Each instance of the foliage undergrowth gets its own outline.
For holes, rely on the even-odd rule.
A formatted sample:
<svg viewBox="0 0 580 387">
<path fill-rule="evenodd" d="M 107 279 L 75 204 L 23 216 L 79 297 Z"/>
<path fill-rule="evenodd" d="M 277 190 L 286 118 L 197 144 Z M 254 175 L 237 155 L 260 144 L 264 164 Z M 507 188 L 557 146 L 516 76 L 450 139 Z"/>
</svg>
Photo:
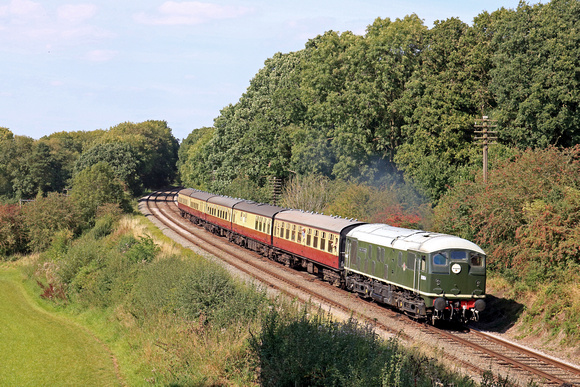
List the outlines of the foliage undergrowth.
<svg viewBox="0 0 580 387">
<path fill-rule="evenodd" d="M 395 181 L 389 184 L 378 187 L 362 183 L 349 183 L 337 180 L 333 180 L 319 175 L 298 176 L 285 186 L 282 199 L 282 205 L 288 207 L 358 219 L 362 221 L 384 223 L 397 227 L 416 228 L 425 228 L 430 224 L 431 212 L 430 204 L 409 185 L 402 182 Z"/>
<path fill-rule="evenodd" d="M 580 304 L 577 300 L 580 293 L 580 278 L 578 274 L 580 267 L 580 145 L 573 148 L 561 149 L 553 147 L 542 150 L 529 150 L 518 153 L 512 160 L 506 160 L 491 171 L 487 183 L 477 178 L 473 181 L 465 181 L 455 186 L 441 200 L 434 212 L 434 225 L 437 230 L 461 236 L 474 241 L 483 247 L 488 253 L 488 271 L 504 278 L 510 297 L 526 306 L 521 316 L 524 328 L 528 333 L 547 332 L 547 336 L 562 344 L 573 346 L 580 342 Z"/>
<path fill-rule="evenodd" d="M 250 340 L 251 347 L 258 355 L 260 372 L 260 385 L 267 386 L 431 386 L 437 383 L 441 385 L 460 385 L 465 386 L 476 385 L 469 378 L 459 376 L 448 371 L 433 359 L 420 354 L 416 351 L 403 349 L 396 338 L 385 341 L 379 338 L 371 327 L 362 325 L 352 318 L 344 322 L 338 322 L 321 312 L 310 315 L 306 307 L 300 313 L 289 318 L 277 310 L 273 310 L 264 320 L 261 333 Z"/>
</svg>

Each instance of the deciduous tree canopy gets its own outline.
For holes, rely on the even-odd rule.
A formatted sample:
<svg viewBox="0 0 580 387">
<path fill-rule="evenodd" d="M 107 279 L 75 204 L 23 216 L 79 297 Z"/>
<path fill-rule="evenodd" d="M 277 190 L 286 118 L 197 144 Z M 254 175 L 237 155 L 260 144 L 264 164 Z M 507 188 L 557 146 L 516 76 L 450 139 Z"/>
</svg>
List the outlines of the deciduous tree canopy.
<svg viewBox="0 0 580 387">
<path fill-rule="evenodd" d="M 434 202 L 452 185 L 471 176 L 470 171 L 481 166 L 481 150 L 474 133 L 474 120 L 485 115 L 497 120 L 498 141 L 512 148 L 543 147 L 550 145 L 571 146 L 579 142 L 580 115 L 578 111 L 580 70 L 580 3 L 576 0 L 553 0 L 549 3 L 529 5 L 523 1 L 515 10 L 500 9 L 492 13 L 483 12 L 474 19 L 471 26 L 455 18 L 439 21 L 429 30 L 416 14 L 394 20 L 378 18 L 368 27 L 365 36 L 329 31 L 308 41 L 303 50 L 285 54 L 279 53 L 265 62 L 238 103 L 225 107 L 217 118 L 211 138 L 205 138 L 193 155 L 181 153 L 183 183 L 224 193 L 232 181 L 240 177 L 250 179 L 259 187 L 266 187 L 269 175 L 285 179 L 292 175 L 321 174 L 330 178 L 382 185 L 401 174 Z"/>
</svg>

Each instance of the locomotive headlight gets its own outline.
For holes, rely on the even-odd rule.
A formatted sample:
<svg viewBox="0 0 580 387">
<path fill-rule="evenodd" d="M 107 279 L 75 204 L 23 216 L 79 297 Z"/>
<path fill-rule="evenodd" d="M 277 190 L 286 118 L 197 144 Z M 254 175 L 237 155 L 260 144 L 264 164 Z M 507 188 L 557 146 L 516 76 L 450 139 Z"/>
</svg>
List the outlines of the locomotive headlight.
<svg viewBox="0 0 580 387">
<path fill-rule="evenodd" d="M 483 299 L 479 299 L 475 301 L 475 306 L 474 304 L 475 309 L 479 312 L 483 311 L 485 309 L 486 305 L 485 301 Z"/>
</svg>

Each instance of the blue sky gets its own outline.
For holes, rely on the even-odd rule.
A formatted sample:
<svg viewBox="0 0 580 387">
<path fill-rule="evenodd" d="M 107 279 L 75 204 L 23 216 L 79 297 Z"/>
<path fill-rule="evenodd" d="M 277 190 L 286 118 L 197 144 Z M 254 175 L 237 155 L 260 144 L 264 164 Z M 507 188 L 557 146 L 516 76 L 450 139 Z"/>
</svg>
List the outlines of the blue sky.
<svg viewBox="0 0 580 387">
<path fill-rule="evenodd" d="M 194 129 L 211 125 L 223 107 L 236 103 L 264 62 L 278 52 L 284 53 L 303 49 L 307 40 L 330 30 L 361 34 L 377 17 L 394 19 L 415 13 L 431 28 L 434 21 L 457 17 L 470 24 L 475 16 L 485 10 L 492 12 L 502 7 L 517 8 L 518 0 L 495 1 L 407 0 L 295 0 L 284 2 L 269 0 L 174 1 L 132 0 L 64 1 L 0 0 L 0 126 L 9 128 L 14 134 L 37 138 L 59 131 L 107 129 L 124 121 L 139 122 L 151 119 L 166 120 L 177 138 L 183 139 Z"/>
</svg>

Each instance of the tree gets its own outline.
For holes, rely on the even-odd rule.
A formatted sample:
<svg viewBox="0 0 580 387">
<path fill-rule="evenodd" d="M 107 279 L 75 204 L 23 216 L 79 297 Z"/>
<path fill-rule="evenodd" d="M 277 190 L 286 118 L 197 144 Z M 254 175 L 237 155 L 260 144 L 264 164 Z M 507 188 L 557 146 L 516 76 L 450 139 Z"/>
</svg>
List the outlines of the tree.
<svg viewBox="0 0 580 387">
<path fill-rule="evenodd" d="M 158 121 L 151 120 L 138 123 L 125 122 L 111 128 L 108 132 L 104 134 L 100 141 L 102 143 L 126 143 L 130 145 L 136 159 L 139 163 L 137 167 L 137 171 L 142 182 L 145 187 L 153 188 L 160 187 L 170 184 L 174 181 L 177 171 L 176 166 L 178 155 L 178 149 L 179 145 L 177 139 L 172 135 L 171 130 L 165 121 Z"/>
<path fill-rule="evenodd" d="M 5 196 L 11 196 L 13 191 L 12 187 L 10 165 L 10 160 L 11 148 L 14 136 L 11 131 L 7 128 L 0 127 L 0 197 Z"/>
<path fill-rule="evenodd" d="M 545 147 L 551 144 L 568 147 L 580 143 L 580 2 L 576 0 L 553 0 L 545 4 L 539 3 L 531 6 L 522 1 L 515 11 L 505 12 L 503 17 L 498 21 L 493 37 L 493 60 L 494 68 L 490 71 L 491 79 L 490 87 L 496 98 L 498 107 L 496 113 L 501 138 L 509 144 L 523 149 L 527 147 Z"/>
<path fill-rule="evenodd" d="M 408 82 L 408 87 L 405 92 L 404 101 L 406 121 L 402 131 L 403 139 L 395 157 L 398 166 L 405 172 L 405 176 L 433 200 L 437 200 L 448 187 L 460 180 L 469 176 L 469 170 L 477 159 L 479 152 L 473 141 L 473 120 L 481 114 L 482 107 L 489 106 L 486 75 L 489 64 L 485 51 L 481 51 L 489 37 L 482 33 L 490 20 L 481 18 L 476 20 L 475 27 L 471 28 L 456 18 L 436 22 L 435 27 L 428 32 L 425 44 L 426 49 L 421 55 L 421 63 Z"/>
<path fill-rule="evenodd" d="M 106 143 L 104 144 L 98 144 L 84 152 L 82 154 L 75 164 L 74 171 L 75 175 L 83 170 L 100 162 L 106 162 L 112 169 L 116 178 L 123 182 L 133 194 L 140 194 L 142 191 L 142 185 L 137 172 L 138 161 L 135 156 L 135 152 L 129 144 L 125 143 Z"/>
<path fill-rule="evenodd" d="M 210 170 L 206 161 L 208 157 L 208 150 L 205 146 L 212 138 L 214 134 L 214 129 L 206 127 L 192 131 L 182 143 L 179 150 L 178 168 L 181 182 L 184 186 L 193 187 L 203 190 L 207 190 L 209 181 Z"/>
<path fill-rule="evenodd" d="M 93 223 L 97 210 L 102 205 L 111 203 L 117 204 L 125 211 L 131 211 L 128 195 L 124 192 L 123 183 L 116 177 L 112 168 L 108 163 L 102 162 L 98 163 L 84 169 L 73 178 L 72 186 L 71 197 L 80 210 L 84 222 Z"/>
<path fill-rule="evenodd" d="M 213 136 L 206 144 L 202 152 L 208 173 L 201 177 L 210 190 L 217 192 L 223 192 L 233 180 L 239 177 L 247 178 L 260 187 L 264 187 L 268 176 L 284 177 L 289 175 L 288 162 L 290 155 L 290 133 L 288 127 L 292 124 L 292 120 L 299 120 L 303 107 L 296 91 L 299 85 L 296 72 L 303 53 L 278 54 L 266 61 L 265 65 L 252 80 L 248 89 L 237 104 L 225 107 L 215 121 Z"/>
<path fill-rule="evenodd" d="M 62 178 L 59 174 L 60 170 L 60 166 L 53 156 L 47 144 L 43 142 L 20 136 L 16 136 L 11 151 L 12 160 L 10 166 L 12 178 L 13 188 L 17 197 L 22 198 L 31 198 L 40 193 L 44 193 L 54 191 L 61 191 L 64 187 L 64 182 Z"/>
</svg>

